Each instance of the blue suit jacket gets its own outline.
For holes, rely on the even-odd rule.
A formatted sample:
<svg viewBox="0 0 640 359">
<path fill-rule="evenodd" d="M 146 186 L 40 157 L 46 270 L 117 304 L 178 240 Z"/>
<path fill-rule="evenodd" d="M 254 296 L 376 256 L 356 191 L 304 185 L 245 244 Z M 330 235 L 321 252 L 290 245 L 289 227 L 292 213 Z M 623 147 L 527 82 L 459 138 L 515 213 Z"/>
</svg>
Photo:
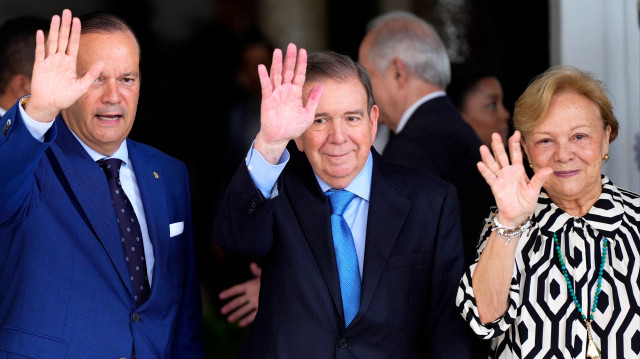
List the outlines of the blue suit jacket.
<svg viewBox="0 0 640 359">
<path fill-rule="evenodd" d="M 331 233 L 330 204 L 320 188 L 305 156 L 292 156 L 278 182 L 279 195 L 266 201 L 254 184 L 244 163 L 239 167 L 222 201 L 214 227 L 215 239 L 223 248 L 246 255 L 264 257 L 258 313 L 239 355 L 240 358 L 368 358 L 469 358 L 465 323 L 455 309 L 455 292 L 464 268 L 458 204 L 454 187 L 435 177 L 386 163 L 375 151 L 367 229 L 360 310 L 349 326 L 345 329 L 338 274 Z"/>
<path fill-rule="evenodd" d="M 195 269 L 190 207 L 188 174 L 183 163 L 150 147 L 128 140 L 129 155 L 134 167 L 144 208 L 155 258 L 155 262 L 150 300 L 136 308 L 117 224 L 105 175 L 59 117 L 47 134 L 44 143 L 33 138 L 26 128 L 16 105 L 2 117 L 0 143 L 0 316 L 0 358 L 26 357 L 33 358 L 129 358 L 134 341 L 138 358 L 203 358 L 201 323 L 201 302 Z M 170 223 L 183 222 L 185 231 L 170 238 Z"/>
</svg>

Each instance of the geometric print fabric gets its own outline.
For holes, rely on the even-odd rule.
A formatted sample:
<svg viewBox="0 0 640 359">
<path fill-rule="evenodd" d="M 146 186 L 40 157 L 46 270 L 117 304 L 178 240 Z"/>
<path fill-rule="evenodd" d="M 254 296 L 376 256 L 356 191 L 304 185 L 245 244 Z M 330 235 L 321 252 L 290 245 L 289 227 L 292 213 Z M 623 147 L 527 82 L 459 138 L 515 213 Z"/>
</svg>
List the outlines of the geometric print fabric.
<svg viewBox="0 0 640 359">
<path fill-rule="evenodd" d="M 361 283 L 358 260 L 354 242 L 350 229 L 346 221 L 343 217 L 343 213 L 350 202 L 355 198 L 355 194 L 349 191 L 332 189 L 326 192 L 330 202 L 332 210 L 331 217 L 331 223 L 334 248 L 338 270 L 345 321 L 345 328 L 349 325 L 358 312 L 360 303 L 360 289 Z"/>
<path fill-rule="evenodd" d="M 112 199 L 112 202 L 120 231 L 122 244 L 132 284 L 135 302 L 137 308 L 149 298 L 150 292 L 150 287 L 148 279 L 142 236 L 137 217 L 129 200 L 121 187 L 119 174 L 122 161 L 116 158 L 102 159 L 97 161 L 106 174 Z"/>
<path fill-rule="evenodd" d="M 491 341 L 490 358 L 586 358 L 587 330 L 575 307 L 558 263 L 552 234 L 557 232 L 563 257 L 577 298 L 586 315 L 593 314 L 592 333 L 594 342 L 601 349 L 601 358 L 640 358 L 640 195 L 614 187 L 607 177 L 602 176 L 603 193 L 586 215 L 574 218 L 557 207 L 543 190 L 532 218 L 533 226 L 515 243 L 518 247 L 509 296 L 509 306 L 505 314 L 494 322 L 482 324 L 478 318 L 471 283 L 475 263 L 467 269 L 459 285 L 456 301 L 463 317 L 478 336 Z M 608 249 L 596 311 L 591 313 L 605 236 L 608 241 Z M 481 254 L 491 231 L 490 223 L 484 230 L 477 250 Z"/>
</svg>

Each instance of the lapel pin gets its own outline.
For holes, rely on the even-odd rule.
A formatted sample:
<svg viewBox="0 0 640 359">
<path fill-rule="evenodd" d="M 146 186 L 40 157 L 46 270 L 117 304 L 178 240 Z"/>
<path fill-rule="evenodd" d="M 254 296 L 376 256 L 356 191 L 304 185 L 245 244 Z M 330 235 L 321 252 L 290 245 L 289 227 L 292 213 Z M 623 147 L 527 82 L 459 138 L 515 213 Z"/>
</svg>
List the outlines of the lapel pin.
<svg viewBox="0 0 640 359">
<path fill-rule="evenodd" d="M 159 179 L 159 175 L 157 171 L 156 173 L 154 170 L 153 174 L 156 179 Z"/>
</svg>

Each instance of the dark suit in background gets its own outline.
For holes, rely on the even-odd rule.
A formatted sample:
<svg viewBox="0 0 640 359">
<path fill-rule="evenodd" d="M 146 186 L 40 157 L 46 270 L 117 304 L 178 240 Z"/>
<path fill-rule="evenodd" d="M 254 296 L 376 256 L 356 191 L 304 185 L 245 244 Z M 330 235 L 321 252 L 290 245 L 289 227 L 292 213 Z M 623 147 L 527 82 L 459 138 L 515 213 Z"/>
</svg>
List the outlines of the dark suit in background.
<svg viewBox="0 0 640 359">
<path fill-rule="evenodd" d="M 393 136 L 386 146 L 383 157 L 391 162 L 420 170 L 437 176 L 451 183 L 456 187 L 460 202 L 462 224 L 462 235 L 465 242 L 465 262 L 469 264 L 475 260 L 477 242 L 487 214 L 487 208 L 495 204 L 489 188 L 477 169 L 476 164 L 480 159 L 479 148 L 482 143 L 471 127 L 464 121 L 447 96 L 439 96 L 420 105 L 410 118 L 402 131 Z"/>
<path fill-rule="evenodd" d="M 238 169 L 223 200 L 215 226 L 216 241 L 225 249 L 252 256 L 264 256 L 259 311 L 239 358 L 465 358 L 469 356 L 464 324 L 452 305 L 456 286 L 463 269 L 457 197 L 453 187 L 433 176 L 389 164 L 374 152 L 373 170 L 362 283 L 361 309 L 350 325 L 345 329 L 338 274 L 331 233 L 329 201 L 323 193 L 305 156 L 292 156 L 278 182 L 279 194 L 275 199 L 265 200 L 254 184 L 244 163 Z"/>
</svg>

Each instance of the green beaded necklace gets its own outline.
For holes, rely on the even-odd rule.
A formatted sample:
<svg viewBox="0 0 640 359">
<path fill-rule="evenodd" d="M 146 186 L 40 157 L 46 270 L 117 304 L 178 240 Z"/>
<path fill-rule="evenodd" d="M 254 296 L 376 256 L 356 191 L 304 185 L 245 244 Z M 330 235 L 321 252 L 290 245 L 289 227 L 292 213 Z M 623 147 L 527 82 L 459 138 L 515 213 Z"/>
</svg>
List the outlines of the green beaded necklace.
<svg viewBox="0 0 640 359">
<path fill-rule="evenodd" d="M 582 308 L 575 294 L 573 287 L 562 256 L 560 243 L 556 233 L 553 233 L 553 237 L 556 251 L 559 262 L 560 268 L 565 278 L 569 292 L 580 315 L 586 325 L 588 338 L 586 358 L 596 359 L 600 358 L 600 351 L 592 339 L 591 330 L 591 324 L 594 318 L 594 314 L 597 308 L 598 301 L 598 297 L 601 291 L 602 279 L 607 254 L 608 244 L 608 238 L 603 238 L 603 244 L 601 260 L 597 282 L 597 287 L 594 298 L 591 313 L 588 318 L 583 312 Z"/>
</svg>

